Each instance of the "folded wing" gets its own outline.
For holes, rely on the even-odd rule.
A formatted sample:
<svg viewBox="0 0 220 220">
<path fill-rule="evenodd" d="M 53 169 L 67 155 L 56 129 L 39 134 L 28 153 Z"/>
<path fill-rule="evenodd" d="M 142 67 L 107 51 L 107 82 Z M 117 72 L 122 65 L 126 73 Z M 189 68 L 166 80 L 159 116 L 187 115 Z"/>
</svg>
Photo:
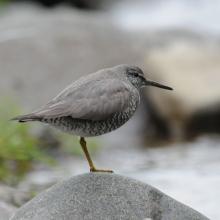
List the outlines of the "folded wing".
<svg viewBox="0 0 220 220">
<path fill-rule="evenodd" d="M 73 118 L 95 120 L 102 120 L 107 118 L 114 113 L 122 111 L 128 107 L 130 96 L 129 87 L 130 85 L 126 83 L 119 80 L 111 79 L 104 79 L 97 81 L 89 82 L 78 87 L 76 84 L 71 85 L 62 92 L 53 100 L 31 114 L 33 117 L 49 119 L 52 118 L 67 116 L 72 116 Z"/>
</svg>

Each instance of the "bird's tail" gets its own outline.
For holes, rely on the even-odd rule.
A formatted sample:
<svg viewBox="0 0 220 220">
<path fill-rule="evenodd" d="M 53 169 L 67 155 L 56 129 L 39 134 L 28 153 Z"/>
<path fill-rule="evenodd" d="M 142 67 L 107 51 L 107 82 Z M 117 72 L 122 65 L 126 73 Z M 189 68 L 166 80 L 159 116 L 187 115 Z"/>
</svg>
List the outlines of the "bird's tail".
<svg viewBox="0 0 220 220">
<path fill-rule="evenodd" d="M 43 118 L 32 113 L 31 114 L 23 115 L 15 117 L 11 119 L 10 118 L 10 122 L 12 120 L 18 120 L 20 122 L 36 121 L 38 121 L 42 119 Z"/>
</svg>

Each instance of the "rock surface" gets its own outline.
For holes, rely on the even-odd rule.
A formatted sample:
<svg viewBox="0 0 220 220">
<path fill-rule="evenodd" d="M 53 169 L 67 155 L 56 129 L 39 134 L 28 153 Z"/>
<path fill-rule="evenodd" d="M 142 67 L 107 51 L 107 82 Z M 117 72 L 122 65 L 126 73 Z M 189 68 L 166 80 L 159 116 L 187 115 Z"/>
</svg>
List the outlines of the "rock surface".
<svg viewBox="0 0 220 220">
<path fill-rule="evenodd" d="M 42 193 L 20 208 L 11 216 L 10 220 L 19 220 L 23 219 L 28 220 L 46 220 L 51 219 L 55 220 L 86 219 L 125 219 L 142 220 L 146 219 L 157 220 L 168 220 L 172 219 L 179 220 L 203 220 L 207 219 L 206 217 L 194 210 L 178 202 L 154 188 L 144 183 L 125 177 L 113 174 L 103 173 L 90 173 L 86 174 L 80 175 L 71 178 L 59 183 Z"/>
</svg>

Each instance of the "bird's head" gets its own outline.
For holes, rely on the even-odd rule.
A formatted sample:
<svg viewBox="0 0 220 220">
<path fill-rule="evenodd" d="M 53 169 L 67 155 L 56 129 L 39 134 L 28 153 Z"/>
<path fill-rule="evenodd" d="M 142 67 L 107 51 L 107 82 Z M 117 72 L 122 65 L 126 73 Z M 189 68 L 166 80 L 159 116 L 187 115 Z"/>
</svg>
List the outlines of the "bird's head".
<svg viewBox="0 0 220 220">
<path fill-rule="evenodd" d="M 162 89 L 173 90 L 173 89 L 169 87 L 156 82 L 146 78 L 143 73 L 141 69 L 137 67 L 133 66 L 121 65 L 121 68 L 126 77 L 135 87 L 139 89 L 140 88 L 146 86 L 152 86 L 162 88 Z"/>
</svg>

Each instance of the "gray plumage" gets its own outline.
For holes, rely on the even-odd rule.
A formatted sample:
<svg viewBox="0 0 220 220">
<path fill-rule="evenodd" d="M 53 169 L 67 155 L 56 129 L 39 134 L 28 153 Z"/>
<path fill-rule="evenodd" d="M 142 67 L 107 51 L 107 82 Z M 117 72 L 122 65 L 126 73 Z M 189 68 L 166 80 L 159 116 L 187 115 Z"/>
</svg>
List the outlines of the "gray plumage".
<svg viewBox="0 0 220 220">
<path fill-rule="evenodd" d="M 27 115 L 20 116 L 10 119 L 13 120 L 19 120 L 19 122 L 36 121 L 40 121 L 58 129 L 63 132 L 80 136 L 80 144 L 84 152 L 89 164 L 91 172 L 114 172 L 110 170 L 97 169 L 94 165 L 88 151 L 84 137 L 89 137 L 101 135 L 117 129 L 129 120 L 136 110 L 140 103 L 139 89 L 144 86 L 149 85 L 159 87 L 165 89 L 172 90 L 171 88 L 145 78 L 141 69 L 137 67 L 124 65 L 119 65 L 112 68 L 101 70 L 97 72 L 81 78 L 74 82 L 60 93 L 57 97 L 32 113 Z"/>
<path fill-rule="evenodd" d="M 89 137 L 104 134 L 112 131 L 118 128 L 128 121 L 132 116 L 140 103 L 139 89 L 143 86 L 149 85 L 171 90 L 171 88 L 147 79 L 144 76 L 142 71 L 138 67 L 123 65 L 119 65 L 112 68 L 104 69 L 92 74 L 83 77 L 74 82 L 63 90 L 59 95 L 49 102 L 30 114 L 16 117 L 10 120 L 19 120 L 19 122 L 38 121 L 48 124 L 64 132 L 82 137 Z"/>
</svg>

